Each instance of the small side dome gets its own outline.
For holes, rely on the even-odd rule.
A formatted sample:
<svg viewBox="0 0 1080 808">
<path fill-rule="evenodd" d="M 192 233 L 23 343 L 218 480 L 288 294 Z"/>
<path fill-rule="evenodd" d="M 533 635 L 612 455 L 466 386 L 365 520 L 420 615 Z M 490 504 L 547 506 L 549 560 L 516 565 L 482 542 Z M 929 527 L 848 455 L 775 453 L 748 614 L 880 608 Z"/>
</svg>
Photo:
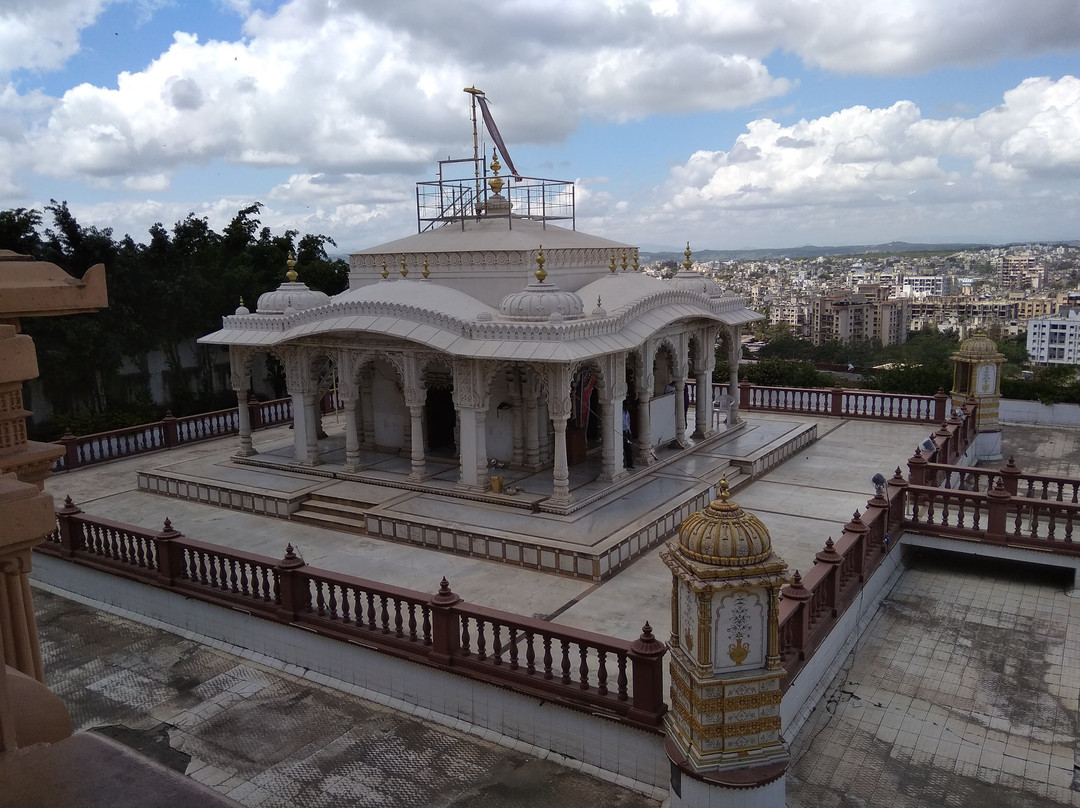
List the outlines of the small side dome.
<svg viewBox="0 0 1080 808">
<path fill-rule="evenodd" d="M 996 345 L 993 340 L 986 335 L 980 332 L 973 335 L 960 344 L 957 355 L 964 358 L 971 359 L 997 357 L 999 353 Z"/>
<path fill-rule="evenodd" d="M 767 528 L 756 516 L 745 511 L 734 502 L 729 502 L 728 484 L 726 478 L 721 480 L 719 497 L 705 508 L 690 515 L 682 522 L 679 531 L 679 547 L 687 557 L 699 562 L 718 566 L 733 567 L 747 566 L 764 562 L 772 553 L 771 538 Z"/>
<path fill-rule="evenodd" d="M 289 314 L 327 304 L 330 297 L 322 292 L 310 289 L 307 285 L 297 280 L 298 276 L 294 268 L 295 261 L 290 255 L 285 281 L 276 290 L 262 294 L 257 301 L 257 314 Z"/>
<path fill-rule="evenodd" d="M 237 308 L 234 313 L 237 316 L 241 316 L 250 314 L 250 311 L 244 304 L 243 298 L 241 297 Z"/>
<path fill-rule="evenodd" d="M 691 250 L 688 242 L 684 254 L 685 258 L 682 267 L 670 281 L 677 289 L 698 293 L 702 293 L 710 297 L 719 297 L 723 295 L 723 290 L 717 282 L 701 273 L 693 270 L 693 263 L 691 259 Z"/>
<path fill-rule="evenodd" d="M 584 313 L 584 303 L 576 293 L 561 290 L 557 286 L 546 282 L 547 272 L 542 268 L 545 262 L 542 247 L 538 251 L 537 260 L 538 268 L 534 274 L 536 280 L 528 284 L 525 290 L 507 295 L 500 303 L 500 315 L 506 319 L 522 321 L 543 321 L 560 322 L 565 319 L 573 319 L 582 317 Z"/>
</svg>

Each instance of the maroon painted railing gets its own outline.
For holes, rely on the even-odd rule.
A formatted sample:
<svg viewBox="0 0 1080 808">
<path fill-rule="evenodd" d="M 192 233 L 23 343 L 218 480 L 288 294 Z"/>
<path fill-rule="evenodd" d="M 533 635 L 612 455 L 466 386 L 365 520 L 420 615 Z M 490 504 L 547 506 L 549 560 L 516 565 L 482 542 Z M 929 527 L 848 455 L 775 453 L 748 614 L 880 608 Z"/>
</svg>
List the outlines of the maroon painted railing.
<svg viewBox="0 0 1080 808">
<path fill-rule="evenodd" d="M 117 430 L 78 436 L 67 433 L 58 441 L 65 449 L 65 454 L 55 462 L 53 471 L 66 471 L 89 465 L 234 434 L 239 430 L 238 408 L 234 408 L 177 418 L 168 413 L 161 421 Z M 291 399 L 284 398 L 265 402 L 252 401 L 248 403 L 250 421 L 253 430 L 291 422 Z"/>
<path fill-rule="evenodd" d="M 781 661 L 786 672 L 781 685 L 785 691 L 835 626 L 844 612 L 855 600 L 867 580 L 877 569 L 894 544 L 899 532 L 903 491 L 908 484 L 898 471 L 881 492 L 868 502 L 864 513 L 855 512 L 851 521 L 844 525 L 838 542 L 827 538 L 823 550 L 816 554 L 813 567 L 804 575 L 797 569 L 791 582 L 783 588 L 779 611 Z"/>
<path fill-rule="evenodd" d="M 526 694 L 658 732 L 666 709 L 663 696 L 663 669 L 666 644 L 654 638 L 647 622 L 639 639 L 630 642 L 493 609 L 467 604 L 452 592 L 444 579 L 436 596 L 307 566 L 289 546 L 280 560 L 184 538 L 166 519 L 163 531 L 156 532 L 84 514 L 69 500 L 57 512 L 57 529 L 39 549 L 51 555 L 210 603 L 244 610 L 256 616 L 443 669 Z"/>
<path fill-rule="evenodd" d="M 1080 502 L 1080 479 L 1067 479 L 1047 475 L 1029 474 L 1022 472 L 1011 457 L 1000 469 L 965 467 L 925 461 L 921 458 L 913 458 L 908 462 L 911 483 L 974 492 L 988 492 L 993 490 L 997 481 L 1001 480 L 1003 486 L 1011 495 L 1029 498 L 1074 503 Z"/>
</svg>

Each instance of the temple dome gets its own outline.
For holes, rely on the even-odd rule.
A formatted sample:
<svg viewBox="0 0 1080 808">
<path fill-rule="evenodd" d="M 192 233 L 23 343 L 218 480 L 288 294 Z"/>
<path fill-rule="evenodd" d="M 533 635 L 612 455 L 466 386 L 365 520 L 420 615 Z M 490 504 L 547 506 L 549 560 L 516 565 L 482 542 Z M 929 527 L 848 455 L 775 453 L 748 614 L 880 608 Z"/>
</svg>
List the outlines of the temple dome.
<svg viewBox="0 0 1080 808">
<path fill-rule="evenodd" d="M 679 546 L 683 554 L 698 562 L 720 566 L 747 566 L 764 562 L 772 553 L 771 538 L 767 528 L 756 516 L 745 511 L 734 502 L 729 502 L 728 482 L 724 478 L 720 484 L 720 496 L 703 509 L 689 515 L 682 523 L 679 529 Z"/>
<path fill-rule="evenodd" d="M 683 269 L 671 279 L 670 283 L 680 290 L 703 293 L 710 297 L 718 297 L 723 295 L 723 290 L 715 280 L 695 271 Z"/>
<path fill-rule="evenodd" d="M 285 281 L 275 290 L 262 294 L 257 301 L 257 314 L 289 314 L 327 304 L 330 296 L 322 292 L 310 289 L 307 285 L 297 280 L 297 274 L 294 268 L 296 262 L 290 257 Z"/>
<path fill-rule="evenodd" d="M 504 297 L 500 305 L 500 314 L 504 317 L 514 320 L 543 321 L 556 314 L 560 315 L 562 319 L 571 319 L 581 317 L 584 312 L 584 304 L 580 296 L 572 292 L 562 290 L 548 282 L 534 281 L 523 291 L 512 293 Z"/>
</svg>

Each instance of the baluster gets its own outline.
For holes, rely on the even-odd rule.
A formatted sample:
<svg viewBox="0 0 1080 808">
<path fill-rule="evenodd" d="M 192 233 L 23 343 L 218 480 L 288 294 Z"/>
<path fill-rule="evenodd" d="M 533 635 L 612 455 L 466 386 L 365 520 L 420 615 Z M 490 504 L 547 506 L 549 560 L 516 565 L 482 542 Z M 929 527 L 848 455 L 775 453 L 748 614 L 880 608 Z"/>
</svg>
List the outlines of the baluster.
<svg viewBox="0 0 1080 808">
<path fill-rule="evenodd" d="M 940 524 L 943 526 L 948 526 L 949 522 L 949 500 L 947 497 L 943 497 L 942 501 L 941 518 Z"/>
<path fill-rule="evenodd" d="M 1050 511 L 1047 526 L 1047 534 L 1045 538 L 1048 540 L 1054 540 L 1058 511 L 1055 509 Z"/>
<path fill-rule="evenodd" d="M 580 663 L 579 670 L 579 689 L 585 690 L 589 689 L 589 670 L 587 654 L 588 654 L 588 649 L 583 643 L 579 648 Z"/>
<path fill-rule="evenodd" d="M 197 560 L 197 579 L 199 583 L 204 584 L 208 582 L 205 553 L 201 551 L 196 551 L 195 556 Z"/>
<path fill-rule="evenodd" d="M 376 615 L 374 603 L 374 593 L 370 591 L 367 594 L 367 622 L 369 630 L 375 630 L 376 626 L 376 622 L 375 617 Z"/>
<path fill-rule="evenodd" d="M 511 670 L 516 670 L 519 668 L 518 659 L 518 637 L 516 627 L 510 626 L 509 643 L 510 665 Z"/>
<path fill-rule="evenodd" d="M 1070 510 L 1065 513 L 1064 543 L 1072 543 L 1073 516 L 1073 512 Z"/>
<path fill-rule="evenodd" d="M 415 611 L 416 607 L 415 603 L 410 602 L 408 605 L 408 619 L 409 637 L 411 641 L 415 641 L 417 638 L 417 623 Z"/>
<path fill-rule="evenodd" d="M 326 612 L 325 608 L 324 589 L 324 583 L 321 581 L 313 580 L 312 582 L 315 587 L 316 593 L 316 611 L 319 616 L 325 616 Z"/>
<path fill-rule="evenodd" d="M 1039 522 L 1039 510 L 1036 506 L 1032 505 L 1029 511 L 1030 515 L 1029 520 L 1029 537 L 1033 539 L 1037 538 L 1037 533 Z M 1021 521 L 1021 508 L 1017 508 L 1017 524 L 1018 526 L 1017 535 L 1019 535 L 1019 525 Z"/>
<path fill-rule="evenodd" d="M 462 616 L 461 623 L 461 652 L 462 656 L 467 657 L 471 655 L 471 651 L 469 627 L 470 618 Z"/>
<path fill-rule="evenodd" d="M 347 588 L 342 586 L 341 611 L 341 618 L 344 623 L 351 623 L 351 603 L 356 601 L 357 597 L 356 591 L 354 587 Z"/>
<path fill-rule="evenodd" d="M 269 602 L 277 600 L 276 581 L 276 575 L 271 579 L 270 568 L 263 566 L 260 571 L 262 582 L 263 601 Z M 274 586 L 270 586 L 273 579 Z"/>
<path fill-rule="evenodd" d="M 432 644 L 430 613 L 430 609 L 425 605 L 421 605 L 423 620 L 422 626 L 423 638 L 423 644 L 426 646 Z"/>
<path fill-rule="evenodd" d="M 328 586 L 329 594 L 328 605 L 328 610 L 331 618 L 336 620 L 340 618 L 338 610 L 338 604 L 337 593 L 338 585 L 330 583 Z"/>
<path fill-rule="evenodd" d="M 626 701 L 628 698 L 627 659 L 626 653 L 619 652 L 617 655 L 617 696 L 619 701 Z"/>
<path fill-rule="evenodd" d="M 396 637 L 400 638 L 404 636 L 403 625 L 403 620 L 401 608 L 402 604 L 400 599 L 395 599 L 394 603 L 395 615 L 394 619 L 395 635 Z"/>
<path fill-rule="evenodd" d="M 248 570 L 248 565 L 246 562 L 239 565 L 239 585 L 240 589 L 245 595 L 253 595 L 249 587 Z"/>
<path fill-rule="evenodd" d="M 1014 527 L 1013 534 L 1016 538 L 1022 535 L 1022 508 L 1018 506 L 1015 508 Z"/>
<path fill-rule="evenodd" d="M 477 618 L 476 623 L 476 643 L 477 657 L 481 662 L 487 659 L 486 649 L 486 635 L 485 631 L 486 621 Z"/>
<path fill-rule="evenodd" d="M 526 671 L 530 676 L 536 673 L 535 665 L 535 651 L 533 643 L 535 634 L 531 631 L 527 630 L 525 632 L 526 656 Z"/>
<path fill-rule="evenodd" d="M 494 661 L 495 666 L 500 666 L 502 663 L 502 658 L 503 648 L 501 640 L 501 636 L 502 626 L 493 622 L 492 624 L 493 638 L 493 644 L 492 648 Z"/>
<path fill-rule="evenodd" d="M 380 627 L 384 635 L 390 633 L 390 620 L 388 606 L 388 598 L 385 596 L 380 596 L 380 603 L 381 607 L 380 614 Z"/>
<path fill-rule="evenodd" d="M 545 634 L 543 637 L 543 644 L 544 652 L 543 656 L 544 672 L 544 679 L 549 680 L 553 678 L 552 666 L 551 643 L 551 637 Z"/>
<path fill-rule="evenodd" d="M 563 684 L 569 684 L 571 681 L 570 671 L 571 667 L 569 649 L 569 641 L 564 638 L 561 642 L 561 663 L 562 675 L 561 680 Z"/>
<path fill-rule="evenodd" d="M 606 651 L 601 648 L 598 652 L 597 683 L 597 690 L 600 695 L 607 695 L 608 691 L 607 686 L 607 680 L 608 676 L 606 668 Z"/>
</svg>

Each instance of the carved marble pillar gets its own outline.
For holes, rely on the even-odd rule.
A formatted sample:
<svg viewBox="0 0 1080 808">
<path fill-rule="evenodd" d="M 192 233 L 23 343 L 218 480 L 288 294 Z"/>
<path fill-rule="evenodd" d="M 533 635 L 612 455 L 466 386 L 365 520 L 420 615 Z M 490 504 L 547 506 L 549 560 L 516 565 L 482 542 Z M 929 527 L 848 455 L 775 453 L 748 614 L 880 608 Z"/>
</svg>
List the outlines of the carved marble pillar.
<svg viewBox="0 0 1080 808">
<path fill-rule="evenodd" d="M 484 434 L 487 404 L 483 389 L 481 369 L 476 361 L 468 359 L 454 359 L 453 364 L 454 384 L 453 393 L 455 408 L 458 412 L 460 477 L 458 487 L 471 491 L 484 491 L 487 485 L 486 464 L 486 442 Z"/>
<path fill-rule="evenodd" d="M 622 409 L 627 390 L 626 377 L 626 354 L 608 355 L 602 359 L 604 372 L 602 384 L 600 388 L 602 446 L 602 461 L 600 479 L 609 481 L 628 473 L 623 467 Z"/>
<path fill-rule="evenodd" d="M 320 464 L 318 448 L 318 435 L 320 416 L 318 411 L 320 398 L 317 393 L 311 392 L 303 396 L 303 409 L 305 425 L 305 439 L 306 443 L 303 461 L 304 465 L 314 466 Z"/>
<path fill-rule="evenodd" d="M 423 432 L 423 419 L 424 407 L 414 404 L 409 406 L 410 417 L 411 421 L 410 432 L 412 436 L 411 445 L 411 462 L 410 479 L 421 480 L 426 477 L 426 469 Z"/>
<path fill-rule="evenodd" d="M 696 370 L 697 398 L 695 406 L 695 423 L 694 438 L 701 439 L 713 433 L 712 374 L 715 367 L 715 329 L 707 328 L 700 330 L 697 342 L 698 346 L 698 355 L 695 359 L 694 365 Z"/>
<path fill-rule="evenodd" d="M 476 411 L 476 452 L 477 474 L 479 481 L 483 487 L 487 487 L 488 465 L 489 460 L 486 445 L 486 426 L 487 408 L 478 408 Z"/>
<path fill-rule="evenodd" d="M 742 353 L 741 344 L 741 326 L 732 324 L 729 328 L 729 351 L 728 355 L 729 367 L 729 393 L 731 397 L 731 407 L 728 422 L 729 427 L 740 422 L 741 418 L 738 410 L 740 394 L 739 389 L 738 368 Z"/>
<path fill-rule="evenodd" d="M 357 399 L 354 395 L 343 395 L 342 399 L 345 415 L 345 461 L 343 469 L 350 472 L 358 471 L 360 467 L 360 454 L 359 433 L 357 421 L 358 414 Z"/>
<path fill-rule="evenodd" d="M 521 370 L 515 369 L 509 384 L 509 402 L 511 406 L 512 446 L 511 463 L 518 468 L 525 463 L 525 409 L 523 405 Z"/>
<path fill-rule="evenodd" d="M 676 431 L 675 440 L 681 446 L 685 446 L 687 442 L 686 437 L 686 406 L 685 408 L 686 385 L 684 377 L 680 376 L 675 380 L 676 403 L 675 401 L 676 417 Z"/>
<path fill-rule="evenodd" d="M 365 373 L 361 379 L 359 392 L 360 400 L 360 433 L 362 437 L 361 448 L 372 451 L 376 446 L 376 439 L 374 415 L 373 378 L 370 373 Z"/>
<path fill-rule="evenodd" d="M 635 464 L 646 466 L 653 465 L 656 461 L 652 443 L 651 410 L 651 386 L 647 389 L 639 389 L 637 404 L 638 415 L 637 424 L 637 432 L 635 444 Z"/>
<path fill-rule="evenodd" d="M 523 419 L 525 435 L 525 463 L 527 467 L 534 469 L 539 467 L 541 462 L 540 453 L 540 429 L 538 405 L 535 397 L 526 397 L 524 404 L 524 415 Z"/>
<path fill-rule="evenodd" d="M 459 455 L 460 459 L 460 475 L 458 487 L 472 491 L 482 491 L 484 486 L 478 474 L 477 431 L 477 410 L 473 408 L 458 408 L 459 417 L 460 447 Z"/>
<path fill-rule="evenodd" d="M 566 441 L 567 422 L 571 414 L 571 401 L 570 388 L 572 376 L 572 368 L 566 365 L 550 365 L 547 370 L 548 410 L 554 431 L 553 490 L 551 500 L 554 504 L 565 505 L 572 501 L 569 485 L 569 468 Z"/>
<path fill-rule="evenodd" d="M 229 350 L 230 364 L 230 378 L 231 386 L 237 395 L 238 409 L 238 426 L 239 448 L 235 456 L 242 457 L 248 457 L 257 453 L 252 444 L 252 433 L 248 403 L 251 387 L 250 377 L 254 354 L 252 350 L 231 346 Z"/>
</svg>

